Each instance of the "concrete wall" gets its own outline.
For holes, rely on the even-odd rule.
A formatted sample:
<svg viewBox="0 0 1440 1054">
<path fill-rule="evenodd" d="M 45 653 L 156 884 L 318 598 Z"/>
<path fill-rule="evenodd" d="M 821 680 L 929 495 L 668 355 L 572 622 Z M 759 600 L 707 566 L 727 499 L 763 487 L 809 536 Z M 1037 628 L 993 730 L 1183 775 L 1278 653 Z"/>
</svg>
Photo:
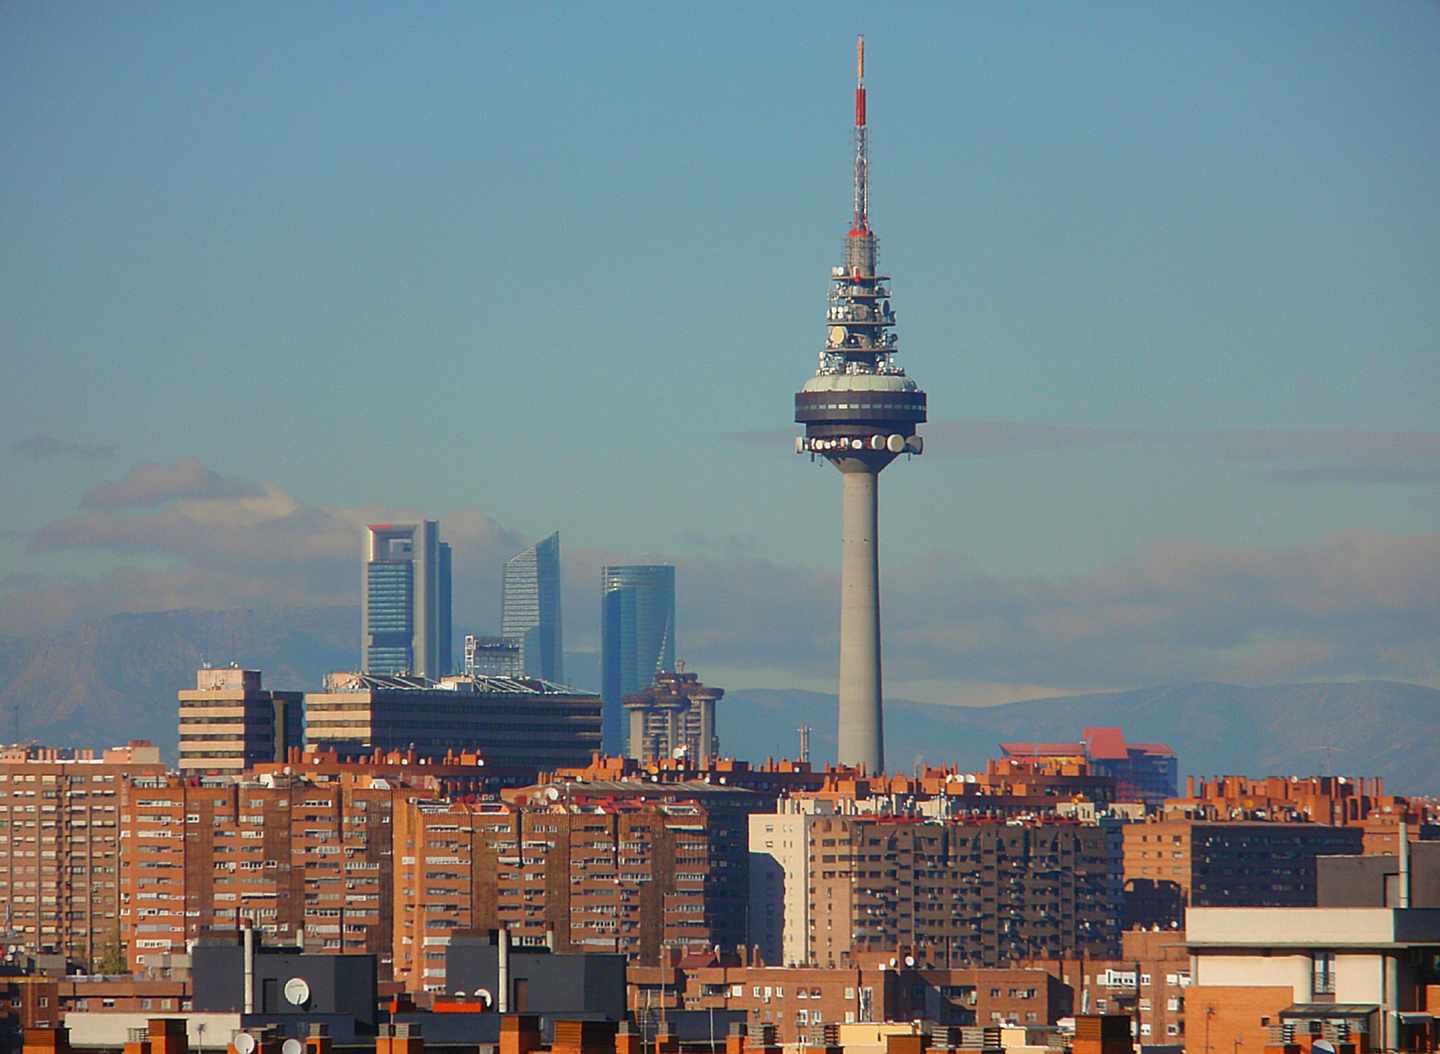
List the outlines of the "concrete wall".
<svg viewBox="0 0 1440 1054">
<path fill-rule="evenodd" d="M 1382 956 L 1378 954 L 1350 954 L 1338 953 L 1335 959 L 1335 1001 L 1341 1003 L 1381 1003 L 1385 997 L 1381 979 Z"/>
<path fill-rule="evenodd" d="M 186 1019 L 188 1044 L 191 1049 L 224 1049 L 241 1026 L 240 1013 L 159 1013 L 152 1011 L 129 1013 L 109 1011 L 72 1011 L 66 1014 L 64 1024 L 70 1031 L 70 1041 L 73 1047 L 123 1047 L 128 1042 L 129 1029 L 147 1029 L 149 1020 L 158 1017 Z"/>
<path fill-rule="evenodd" d="M 1247 987 L 1283 986 L 1293 990 L 1296 1002 L 1310 1001 L 1313 965 L 1309 954 L 1265 955 L 1226 951 L 1222 952 L 1203 952 L 1196 956 L 1196 969 L 1193 979 L 1193 985 Z M 1194 1020 L 1189 1014 L 1186 1020 Z"/>
<path fill-rule="evenodd" d="M 1369 945 L 1392 942 L 1396 929 L 1395 911 L 1383 908 L 1188 908 L 1186 914 L 1186 934 L 1190 944 L 1229 943 L 1259 947 L 1267 945 L 1292 945 L 1301 941 L 1315 947 Z M 1440 926 L 1434 934 L 1440 938 Z"/>
</svg>

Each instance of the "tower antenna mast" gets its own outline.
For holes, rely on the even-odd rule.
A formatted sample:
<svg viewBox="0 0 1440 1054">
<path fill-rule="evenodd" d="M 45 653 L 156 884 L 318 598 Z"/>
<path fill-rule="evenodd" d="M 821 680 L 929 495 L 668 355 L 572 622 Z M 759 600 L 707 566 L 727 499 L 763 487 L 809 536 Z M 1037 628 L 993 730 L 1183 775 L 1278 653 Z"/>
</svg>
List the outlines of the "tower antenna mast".
<svg viewBox="0 0 1440 1054">
<path fill-rule="evenodd" d="M 869 232 L 869 198 L 868 137 L 866 109 L 866 90 L 864 84 L 864 38 L 861 34 L 857 39 L 856 63 L 857 81 L 855 96 L 855 151 L 853 181 L 853 210 L 852 233 L 864 234 Z"/>
</svg>

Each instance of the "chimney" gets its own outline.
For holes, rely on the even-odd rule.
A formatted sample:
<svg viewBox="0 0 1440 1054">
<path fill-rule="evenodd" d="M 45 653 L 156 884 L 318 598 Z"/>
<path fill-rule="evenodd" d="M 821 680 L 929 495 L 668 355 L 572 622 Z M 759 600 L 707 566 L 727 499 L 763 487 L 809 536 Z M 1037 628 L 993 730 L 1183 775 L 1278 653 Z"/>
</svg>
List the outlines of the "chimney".
<svg viewBox="0 0 1440 1054">
<path fill-rule="evenodd" d="M 541 1039 L 538 1015 L 528 1014 L 506 1014 L 501 1018 L 500 1031 L 499 1054 L 531 1054 L 541 1048 Z"/>
<path fill-rule="evenodd" d="M 61 1027 L 25 1028 L 23 1036 L 23 1054 L 70 1054 L 69 1029 Z"/>
<path fill-rule="evenodd" d="M 243 946 L 243 998 L 242 1009 L 244 1014 L 253 1014 L 255 1010 L 254 998 L 255 944 L 253 924 L 248 918 L 242 922 Z"/>
<path fill-rule="evenodd" d="M 1411 907 L 1410 855 L 1407 823 L 1402 820 L 1397 825 L 1397 836 L 1398 842 L 1397 855 L 1398 865 L 1399 907 L 1403 909 Z"/>
<path fill-rule="evenodd" d="M 333 1042 L 328 1030 L 328 1026 L 322 1023 L 312 1023 L 309 1027 L 309 1033 L 305 1040 L 305 1054 L 332 1054 Z"/>
<path fill-rule="evenodd" d="M 416 1023 L 399 1023 L 395 1024 L 380 1024 L 375 1045 L 375 1054 L 424 1054 L 424 1043 L 420 1025 Z"/>
<path fill-rule="evenodd" d="M 508 929 L 502 926 L 497 933 L 497 1012 L 503 1015 L 509 1012 L 510 982 L 510 942 Z"/>
<path fill-rule="evenodd" d="M 643 1054 L 642 1047 L 642 1037 L 634 1031 L 628 1021 L 620 1021 L 615 1041 L 615 1054 Z"/>
<path fill-rule="evenodd" d="M 182 1018 L 150 1018 L 148 1022 L 148 1032 L 151 1054 L 188 1054 L 188 1042 L 186 1021 Z"/>
</svg>

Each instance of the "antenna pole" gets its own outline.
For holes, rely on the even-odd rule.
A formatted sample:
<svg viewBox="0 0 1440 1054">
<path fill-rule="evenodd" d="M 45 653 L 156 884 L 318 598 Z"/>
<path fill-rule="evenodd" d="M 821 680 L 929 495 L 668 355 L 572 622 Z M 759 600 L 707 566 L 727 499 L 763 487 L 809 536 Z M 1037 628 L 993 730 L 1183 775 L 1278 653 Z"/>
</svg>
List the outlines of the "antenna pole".
<svg viewBox="0 0 1440 1054">
<path fill-rule="evenodd" d="M 855 145 L 852 231 L 858 233 L 868 233 L 869 186 L 866 99 L 866 90 L 864 84 L 864 39 L 862 35 L 857 38 L 857 56 L 856 61 L 857 83 L 855 95 Z"/>
</svg>

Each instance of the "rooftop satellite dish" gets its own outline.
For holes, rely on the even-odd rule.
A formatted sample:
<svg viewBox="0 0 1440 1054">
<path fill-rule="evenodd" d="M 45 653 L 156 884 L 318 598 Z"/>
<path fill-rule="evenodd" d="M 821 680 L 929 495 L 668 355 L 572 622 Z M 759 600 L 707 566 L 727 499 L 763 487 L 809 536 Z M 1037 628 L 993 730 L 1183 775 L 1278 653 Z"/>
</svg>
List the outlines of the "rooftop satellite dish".
<svg viewBox="0 0 1440 1054">
<path fill-rule="evenodd" d="M 303 1043 L 297 1038 L 291 1037 L 286 1039 L 282 1045 L 282 1054 L 302 1054 L 304 1047 Z"/>
<path fill-rule="evenodd" d="M 845 328 L 841 326 L 832 326 L 829 330 L 829 336 L 832 343 L 837 344 L 843 343 L 847 336 L 847 332 Z"/>
<path fill-rule="evenodd" d="M 257 1045 L 254 1037 L 247 1033 L 241 1032 L 235 1036 L 232 1041 L 232 1045 L 238 1054 L 253 1054 Z"/>
<path fill-rule="evenodd" d="M 904 959 L 905 965 L 913 968 L 915 964 L 915 960 L 913 956 L 907 954 Z"/>
<path fill-rule="evenodd" d="M 493 998 L 489 990 L 482 988 L 477 988 L 473 994 L 480 999 L 483 1004 L 488 1008 L 493 1002 Z"/>
<path fill-rule="evenodd" d="M 294 1006 L 303 1006 L 310 998 L 311 992 L 310 987 L 304 979 L 299 977 L 293 977 L 285 983 L 283 990 L 286 1000 Z"/>
<path fill-rule="evenodd" d="M 1321 1054 L 1335 1054 L 1336 1048 L 1330 1040 L 1320 1039 L 1313 1042 L 1311 1046 L 1311 1050 L 1321 1052 Z"/>
<path fill-rule="evenodd" d="M 545 796 L 551 801 L 557 801 L 560 797 L 560 791 L 555 786 L 550 786 L 545 789 Z"/>
</svg>

